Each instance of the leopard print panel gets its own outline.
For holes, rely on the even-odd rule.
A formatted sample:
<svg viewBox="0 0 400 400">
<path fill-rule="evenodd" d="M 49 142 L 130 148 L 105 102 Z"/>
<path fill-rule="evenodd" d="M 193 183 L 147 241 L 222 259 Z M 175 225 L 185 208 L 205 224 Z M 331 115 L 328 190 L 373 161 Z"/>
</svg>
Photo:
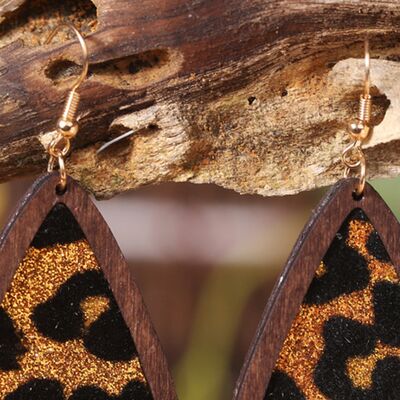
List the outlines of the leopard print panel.
<svg viewBox="0 0 400 400">
<path fill-rule="evenodd" d="M 42 225 L 17 270 L 10 287 L 0 306 L 0 399 L 12 400 L 151 400 L 152 396 L 144 376 L 134 342 L 101 269 L 76 220 L 64 205 L 58 204 L 50 213 Z"/>
<path fill-rule="evenodd" d="M 346 219 L 320 264 L 299 311 L 285 340 L 265 395 L 265 399 L 314 400 L 385 400 L 400 399 L 400 289 L 399 278 L 379 236 L 362 210 L 356 209 Z"/>
</svg>

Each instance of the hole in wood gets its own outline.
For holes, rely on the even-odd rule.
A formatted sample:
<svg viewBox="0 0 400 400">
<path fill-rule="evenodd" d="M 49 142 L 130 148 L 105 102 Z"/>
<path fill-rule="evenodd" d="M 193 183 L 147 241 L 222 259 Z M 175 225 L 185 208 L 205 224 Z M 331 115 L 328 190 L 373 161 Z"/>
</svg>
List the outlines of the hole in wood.
<svg viewBox="0 0 400 400">
<path fill-rule="evenodd" d="M 177 52 L 173 52 L 166 49 L 155 49 L 125 57 L 111 60 L 104 62 L 90 65 L 88 75 L 93 79 L 107 85 L 119 88 L 126 88 L 135 87 L 162 80 L 172 75 L 178 71 L 182 62 L 182 57 Z M 81 72 L 81 67 L 72 61 L 59 59 L 51 61 L 45 70 L 46 76 L 53 81 L 54 84 L 61 84 L 68 79 L 72 77 L 76 78 Z"/>
<path fill-rule="evenodd" d="M 400 55 L 398 54 L 390 54 L 392 55 L 388 55 L 385 59 L 388 61 L 400 62 Z"/>
<path fill-rule="evenodd" d="M 4 20 L 0 25 L 0 46 L 4 46 L 21 38 L 26 46 L 33 47 L 41 45 L 52 30 L 61 22 L 69 22 L 75 25 L 83 35 L 94 32 L 97 27 L 97 10 L 94 4 L 89 0 L 27 0 L 15 10 L 8 14 Z M 63 42 L 73 38 L 73 34 L 66 30 L 57 34 L 52 43 Z"/>
<path fill-rule="evenodd" d="M 147 128 L 149 129 L 147 130 L 154 131 L 160 130 L 160 128 L 157 124 L 153 123 L 152 123 L 150 124 L 149 124 Z"/>
<path fill-rule="evenodd" d="M 336 62 L 334 61 L 330 61 L 326 63 L 326 67 L 329 69 L 333 69 L 333 68 L 336 64 Z"/>
<path fill-rule="evenodd" d="M 66 192 L 68 188 L 68 185 L 67 185 L 64 187 L 63 187 L 59 184 L 58 184 L 55 189 L 57 195 L 59 196 L 63 196 Z"/>
<path fill-rule="evenodd" d="M 352 193 L 352 196 L 355 201 L 361 201 L 363 199 L 364 195 L 364 193 L 362 193 L 358 194 L 355 189 Z"/>
<path fill-rule="evenodd" d="M 112 75 L 125 76 L 127 77 L 137 75 L 151 69 L 160 68 L 168 64 L 170 60 L 170 56 L 168 50 L 164 49 L 155 49 L 125 57 L 104 62 L 93 65 L 91 69 L 94 75 Z"/>
<path fill-rule="evenodd" d="M 160 64 L 160 62 L 168 62 L 168 55 L 166 51 L 162 50 L 156 50 L 154 51 L 149 51 L 132 57 L 127 67 L 129 73 L 134 74 L 138 73 L 143 70 L 148 68 L 152 68 Z M 126 68 L 127 66 L 121 65 L 122 68 Z M 121 63 L 125 62 L 121 59 Z"/>
<path fill-rule="evenodd" d="M 383 120 L 388 109 L 391 103 L 390 101 L 385 94 L 380 93 L 376 88 L 372 88 L 371 93 L 373 99 L 373 103 L 372 124 L 375 126 L 379 125 Z"/>
<path fill-rule="evenodd" d="M 69 78 L 73 76 L 78 76 L 81 72 L 81 67 L 74 62 L 69 60 L 64 59 L 60 59 L 53 62 L 45 69 L 45 75 L 55 83 L 59 83 L 61 80 Z"/>
<path fill-rule="evenodd" d="M 248 99 L 248 104 L 251 105 L 258 99 L 254 96 L 250 96 Z"/>
</svg>

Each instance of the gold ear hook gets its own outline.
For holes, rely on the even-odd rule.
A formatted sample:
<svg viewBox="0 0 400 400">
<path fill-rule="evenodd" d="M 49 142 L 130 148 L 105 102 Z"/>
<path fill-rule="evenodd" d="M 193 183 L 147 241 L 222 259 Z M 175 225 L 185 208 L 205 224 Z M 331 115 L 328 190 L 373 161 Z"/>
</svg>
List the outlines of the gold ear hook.
<svg viewBox="0 0 400 400">
<path fill-rule="evenodd" d="M 369 41 L 367 36 L 364 43 L 365 53 L 364 60 L 365 64 L 364 87 L 364 93 L 360 95 L 358 115 L 356 121 L 350 124 L 349 131 L 352 137 L 356 140 L 366 140 L 370 133 L 370 126 L 372 103 L 372 98 L 370 94 L 370 60 Z"/>
<path fill-rule="evenodd" d="M 368 37 L 366 37 L 364 42 L 365 54 L 364 61 L 365 59 L 365 68 L 364 89 L 364 97 L 369 97 L 370 95 L 370 56 L 369 45 L 369 41 Z"/>
<path fill-rule="evenodd" d="M 88 51 L 87 46 L 85 40 L 81 34 L 75 26 L 69 23 L 62 23 L 55 28 L 50 34 L 46 40 L 44 44 L 46 45 L 51 43 L 51 42 L 59 31 L 63 28 L 68 28 L 74 32 L 80 44 L 82 50 L 83 58 L 83 62 L 81 75 L 73 86 L 72 90 L 77 90 L 87 76 L 89 64 L 88 61 Z"/>
<path fill-rule="evenodd" d="M 70 149 L 70 140 L 75 137 L 79 129 L 76 119 L 76 114 L 79 104 L 80 96 L 77 90 L 83 82 L 87 76 L 89 64 L 88 59 L 88 51 L 85 40 L 76 27 L 68 23 L 62 23 L 55 28 L 49 35 L 44 44 L 49 44 L 58 32 L 63 28 L 68 28 L 74 32 L 81 46 L 83 57 L 82 71 L 80 75 L 69 92 L 65 104 L 63 112 L 57 123 L 57 135 L 51 142 L 48 147 L 48 151 L 50 155 L 48 166 L 48 171 L 53 171 L 57 160 L 60 173 L 60 180 L 59 189 L 63 191 L 66 187 L 67 177 L 65 169 L 64 157 L 67 155 Z"/>
<path fill-rule="evenodd" d="M 363 126 L 364 135 L 366 139 L 369 134 L 370 130 L 370 124 L 372 103 L 372 99 L 370 93 L 370 60 L 369 41 L 367 36 L 365 39 L 365 58 L 364 56 L 365 64 L 364 91 L 363 95 L 360 96 L 360 100 L 359 111 L 358 119 Z"/>
<path fill-rule="evenodd" d="M 85 40 L 74 25 L 67 23 L 62 23 L 55 28 L 46 39 L 45 44 L 49 44 L 60 30 L 63 28 L 68 28 L 74 32 L 81 46 L 83 58 L 82 71 L 80 75 L 74 84 L 68 95 L 61 118 L 57 121 L 57 129 L 65 136 L 71 138 L 75 137 L 78 131 L 78 126 L 75 118 L 79 103 L 80 97 L 77 90 L 87 76 L 89 64 L 88 59 L 88 49 Z"/>
<path fill-rule="evenodd" d="M 353 140 L 351 144 L 346 147 L 342 154 L 342 160 L 345 166 L 345 171 L 344 176 L 347 178 L 350 174 L 352 170 L 359 170 L 359 181 L 354 193 L 358 196 L 362 196 L 365 187 L 366 177 L 366 160 L 362 148 L 363 143 L 369 136 L 371 130 L 370 119 L 371 121 L 372 98 L 370 94 L 370 88 L 371 84 L 370 77 L 370 60 L 369 41 L 366 36 L 364 47 L 365 49 L 365 65 L 364 88 L 364 92 L 360 96 L 358 117 L 349 127 L 349 133 Z"/>
</svg>

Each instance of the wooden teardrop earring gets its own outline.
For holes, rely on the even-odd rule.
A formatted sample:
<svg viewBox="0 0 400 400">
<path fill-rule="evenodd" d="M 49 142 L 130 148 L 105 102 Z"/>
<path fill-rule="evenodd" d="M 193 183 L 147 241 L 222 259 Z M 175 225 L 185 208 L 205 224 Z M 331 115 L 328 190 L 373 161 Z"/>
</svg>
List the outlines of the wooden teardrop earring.
<svg viewBox="0 0 400 400">
<path fill-rule="evenodd" d="M 400 251 L 400 227 L 397 220 L 383 200 L 365 180 L 366 166 L 362 145 L 370 131 L 371 104 L 368 42 L 366 42 L 366 72 L 364 93 L 360 100 L 360 111 L 357 121 L 349 127 L 352 143 L 344 151 L 345 178 L 334 185 L 316 209 L 297 242 L 267 304 L 253 344 L 249 352 L 237 385 L 234 398 L 242 400 L 282 399 L 299 400 L 342 400 L 346 399 L 369 400 L 400 399 L 400 283 L 399 279 Z M 351 170 L 357 174 L 358 178 L 349 178 Z"/>
<path fill-rule="evenodd" d="M 85 40 L 73 25 L 58 26 L 46 43 L 50 41 L 61 27 L 67 27 L 76 34 L 83 52 L 83 71 L 68 96 L 64 112 L 57 125 L 57 133 L 47 149 L 50 155 L 49 171 L 58 165 L 58 171 L 43 175 L 34 184 L 22 200 L 0 239 L 0 398 L 6 400 L 43 399 L 56 400 L 127 399 L 144 400 L 174 400 L 176 396 L 165 358 L 151 323 L 142 298 L 127 265 L 109 228 L 85 191 L 67 175 L 64 160 L 70 149 L 70 141 L 79 130 L 75 117 L 79 101 L 77 90 L 86 77 L 88 69 L 88 58 Z"/>
</svg>

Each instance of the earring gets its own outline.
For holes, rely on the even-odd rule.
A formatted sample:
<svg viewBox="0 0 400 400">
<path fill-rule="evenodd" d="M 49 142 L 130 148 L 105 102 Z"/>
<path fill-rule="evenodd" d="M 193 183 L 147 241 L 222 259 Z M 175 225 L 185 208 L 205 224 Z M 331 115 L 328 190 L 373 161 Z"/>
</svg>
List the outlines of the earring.
<svg viewBox="0 0 400 400">
<path fill-rule="evenodd" d="M 75 26 L 64 24 L 57 27 L 46 43 L 50 42 L 59 29 L 67 27 L 77 36 L 83 53 L 83 71 L 68 96 L 63 114 L 57 124 L 57 133 L 48 148 L 50 172 L 58 165 L 58 172 L 51 172 L 40 177 L 24 197 L 0 238 L 0 300 L 0 398 L 7 400 L 41 399 L 58 400 L 122 399 L 177 399 L 164 355 L 151 323 L 142 298 L 126 263 L 110 230 L 86 192 L 74 180 L 67 176 L 64 160 L 70 149 L 70 140 L 79 132 L 76 117 L 79 100 L 78 90 L 88 72 L 88 54 L 85 41 Z"/>
<path fill-rule="evenodd" d="M 234 398 L 238 400 L 285 399 L 301 400 L 386 399 L 400 398 L 400 290 L 399 275 L 400 255 L 399 249 L 400 225 L 384 201 L 365 180 L 366 172 L 366 163 L 362 147 L 371 130 L 370 122 L 371 110 L 369 51 L 367 41 L 365 56 L 366 72 L 364 92 L 360 99 L 360 111 L 357 121 L 350 125 L 349 131 L 352 142 L 343 153 L 345 178 L 333 186 L 314 212 L 293 250 L 268 302 L 252 346 L 249 352 L 236 388 Z M 349 178 L 350 173 L 355 173 L 357 178 Z"/>
</svg>

